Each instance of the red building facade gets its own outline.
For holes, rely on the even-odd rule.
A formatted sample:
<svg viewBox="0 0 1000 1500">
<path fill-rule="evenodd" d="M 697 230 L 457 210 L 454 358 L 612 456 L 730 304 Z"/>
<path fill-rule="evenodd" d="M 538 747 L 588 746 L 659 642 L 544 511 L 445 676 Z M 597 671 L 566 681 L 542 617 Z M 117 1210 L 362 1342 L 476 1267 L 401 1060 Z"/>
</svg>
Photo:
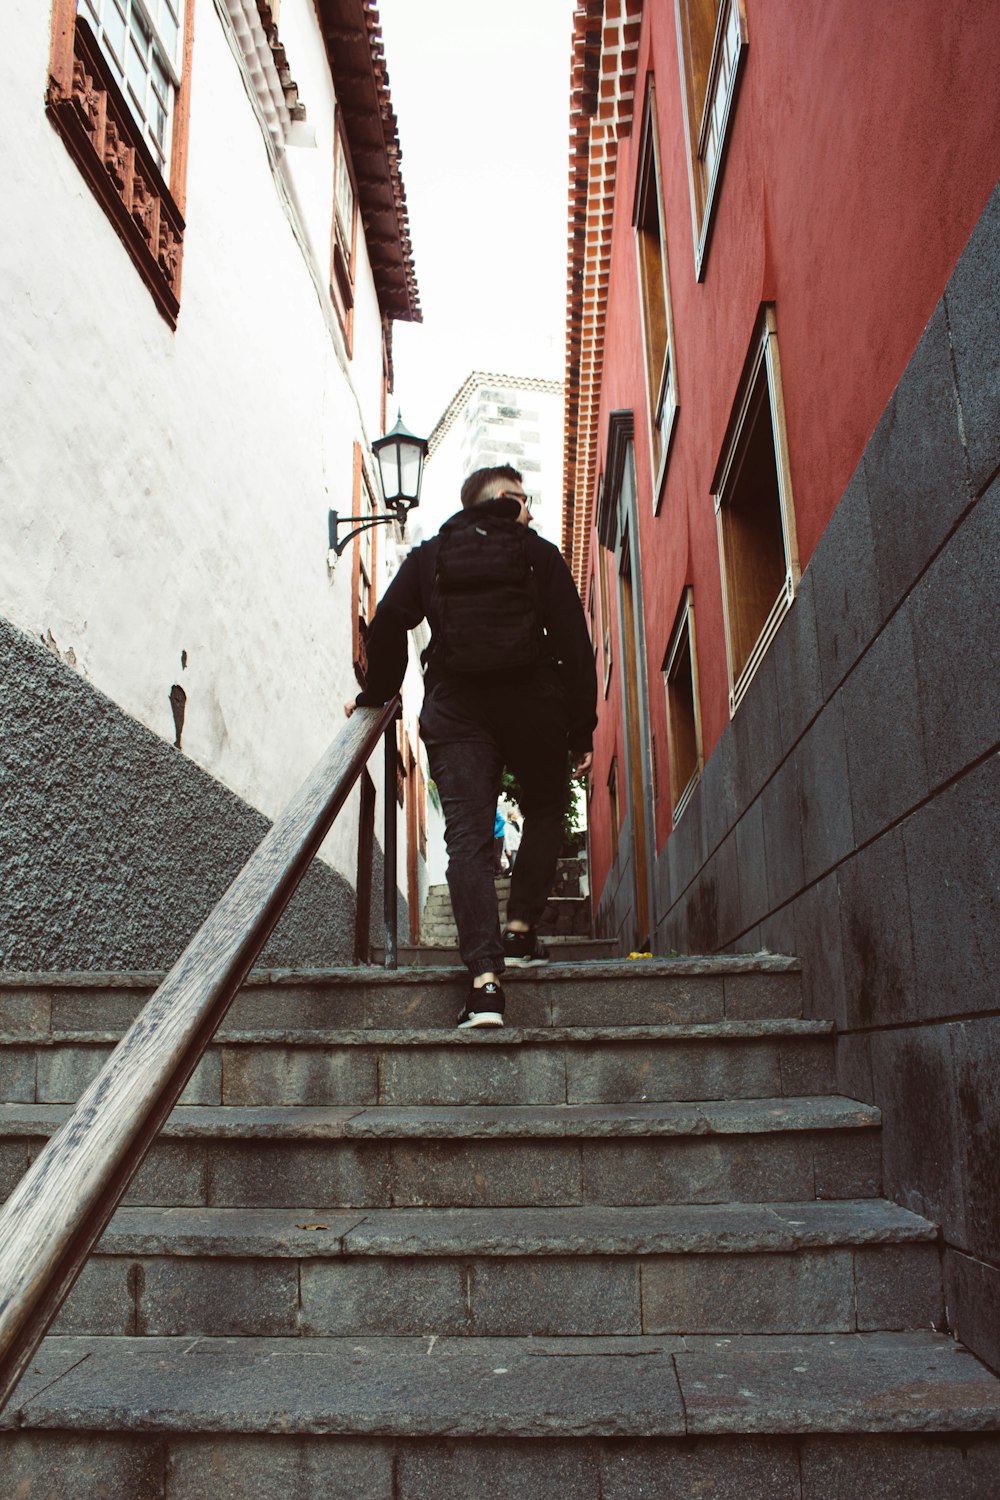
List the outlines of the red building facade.
<svg viewBox="0 0 1000 1500">
<path fill-rule="evenodd" d="M 844 1090 L 884 1106 L 890 1182 L 897 1196 L 945 1220 L 955 1285 L 1000 1288 L 1000 1230 L 978 1237 L 967 1228 L 976 1164 L 962 1098 L 988 1114 L 977 1072 L 1000 1037 L 989 1015 L 998 938 L 992 854 L 996 848 L 996 592 L 985 559 L 995 555 L 1000 422 L 997 77 L 1000 16 L 995 0 L 874 5 L 847 0 L 816 8 L 786 0 L 590 0 L 577 11 L 573 72 L 565 547 L 588 610 L 602 691 L 590 807 L 591 874 L 598 931 L 660 952 L 768 949 L 801 954 L 812 1013 L 838 1019 Z M 953 1206 L 906 1122 L 922 1088 L 933 1087 L 941 1132 L 966 1174 Z M 1000 1328 L 987 1354 L 1000 1362 Z"/>
</svg>

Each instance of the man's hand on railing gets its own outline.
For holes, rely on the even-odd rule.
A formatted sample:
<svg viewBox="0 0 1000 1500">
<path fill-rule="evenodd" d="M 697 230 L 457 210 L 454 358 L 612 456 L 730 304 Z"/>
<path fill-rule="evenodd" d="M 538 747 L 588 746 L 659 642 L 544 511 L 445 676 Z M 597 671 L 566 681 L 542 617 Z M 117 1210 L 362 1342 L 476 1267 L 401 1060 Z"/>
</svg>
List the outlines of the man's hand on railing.
<svg viewBox="0 0 1000 1500">
<path fill-rule="evenodd" d="M 348 700 L 344 705 L 345 715 L 349 720 L 355 710 L 356 705 L 353 700 Z"/>
</svg>

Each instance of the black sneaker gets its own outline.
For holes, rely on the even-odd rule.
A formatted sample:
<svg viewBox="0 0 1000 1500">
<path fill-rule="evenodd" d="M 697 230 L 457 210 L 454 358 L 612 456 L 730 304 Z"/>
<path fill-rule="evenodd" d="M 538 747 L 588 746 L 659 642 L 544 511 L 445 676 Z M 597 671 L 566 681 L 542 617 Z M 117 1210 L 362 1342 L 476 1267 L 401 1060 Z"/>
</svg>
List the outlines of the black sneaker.
<svg viewBox="0 0 1000 1500">
<path fill-rule="evenodd" d="M 482 986 L 471 990 L 465 1009 L 460 1016 L 457 1024 L 460 1029 L 472 1029 L 480 1027 L 500 1026 L 504 1024 L 505 996 L 502 988 L 497 982 L 489 982 Z"/>
<path fill-rule="evenodd" d="M 504 931 L 502 943 L 505 965 L 509 967 L 529 967 L 549 963 L 549 953 L 539 941 L 533 929 L 526 932 L 516 932 L 509 929 Z"/>
</svg>

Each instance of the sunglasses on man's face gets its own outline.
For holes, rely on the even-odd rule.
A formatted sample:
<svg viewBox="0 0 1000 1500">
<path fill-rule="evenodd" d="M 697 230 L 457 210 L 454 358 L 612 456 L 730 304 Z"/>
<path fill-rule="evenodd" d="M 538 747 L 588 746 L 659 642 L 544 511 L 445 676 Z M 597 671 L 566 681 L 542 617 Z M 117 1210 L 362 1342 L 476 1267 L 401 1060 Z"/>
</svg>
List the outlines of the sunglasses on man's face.
<svg viewBox="0 0 1000 1500">
<path fill-rule="evenodd" d="M 526 509 L 530 512 L 532 507 L 532 496 L 526 494 L 515 492 L 503 492 L 495 498 L 506 499 L 511 499 L 524 504 Z"/>
</svg>

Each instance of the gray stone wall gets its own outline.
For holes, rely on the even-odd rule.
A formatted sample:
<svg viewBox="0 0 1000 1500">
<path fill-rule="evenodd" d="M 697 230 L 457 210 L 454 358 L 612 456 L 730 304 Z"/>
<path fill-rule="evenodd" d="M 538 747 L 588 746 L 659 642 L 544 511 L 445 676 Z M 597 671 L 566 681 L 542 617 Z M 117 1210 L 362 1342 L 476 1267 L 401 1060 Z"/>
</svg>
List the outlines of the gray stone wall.
<svg viewBox="0 0 1000 1500">
<path fill-rule="evenodd" d="M 41 645 L 0 619 L 0 970 L 130 969 L 157 970 L 171 964 L 266 833 L 268 820 L 119 708 Z M 354 889 L 332 868 L 315 861 L 259 960 L 267 966 L 330 965 L 353 960 Z M 381 850 L 377 847 L 374 917 L 381 913 Z M 406 903 L 400 899 L 400 931 L 406 931 Z"/>
<path fill-rule="evenodd" d="M 798 595 L 744 701 L 706 765 L 700 786 L 661 855 L 656 870 L 659 951 L 772 950 L 802 957 L 808 1014 L 838 1021 L 840 1088 L 884 1111 L 885 1190 L 896 1200 L 942 1223 L 950 1316 L 958 1335 L 995 1368 L 1000 1367 L 1000 1047 L 998 864 L 1000 620 L 997 585 L 1000 517 L 1000 187 L 993 195 L 802 579 Z"/>
<path fill-rule="evenodd" d="M 627 816 L 619 832 L 618 853 L 595 910 L 595 931 L 602 936 L 615 938 L 621 953 L 627 953 L 632 947 L 631 933 L 635 925 L 634 900 L 634 882 L 631 823 Z"/>
</svg>

